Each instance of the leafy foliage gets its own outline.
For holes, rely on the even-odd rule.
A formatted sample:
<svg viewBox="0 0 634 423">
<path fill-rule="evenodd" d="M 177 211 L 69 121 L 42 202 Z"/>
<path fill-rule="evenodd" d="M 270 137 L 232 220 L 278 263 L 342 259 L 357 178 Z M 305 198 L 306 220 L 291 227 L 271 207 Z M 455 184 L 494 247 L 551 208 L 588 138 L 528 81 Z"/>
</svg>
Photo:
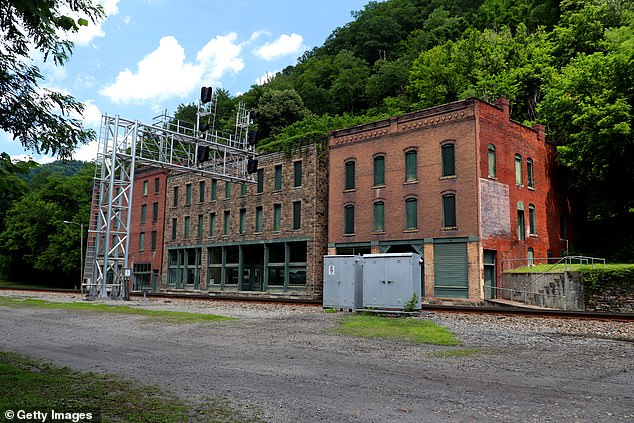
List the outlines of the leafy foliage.
<svg viewBox="0 0 634 423">
<path fill-rule="evenodd" d="M 59 36 L 61 34 L 78 31 L 79 27 L 88 25 L 88 20 L 95 22 L 103 17 L 103 8 L 99 5 L 94 5 L 91 0 L 64 1 L 60 0 L 8 0 L 0 3 L 0 71 L 0 129 L 13 134 L 14 139 L 18 139 L 25 148 L 41 153 L 57 155 L 61 158 L 70 158 L 73 150 L 78 144 L 86 143 L 94 138 L 94 131 L 84 129 L 81 121 L 71 116 L 83 112 L 84 106 L 72 97 L 55 91 L 39 88 L 38 83 L 44 78 L 37 67 L 32 64 L 30 57 L 34 50 L 41 52 L 45 61 L 51 56 L 54 64 L 62 66 L 72 53 L 73 43 Z M 74 18 L 64 14 L 63 10 L 68 10 L 73 14 L 82 14 L 88 18 Z"/>
</svg>

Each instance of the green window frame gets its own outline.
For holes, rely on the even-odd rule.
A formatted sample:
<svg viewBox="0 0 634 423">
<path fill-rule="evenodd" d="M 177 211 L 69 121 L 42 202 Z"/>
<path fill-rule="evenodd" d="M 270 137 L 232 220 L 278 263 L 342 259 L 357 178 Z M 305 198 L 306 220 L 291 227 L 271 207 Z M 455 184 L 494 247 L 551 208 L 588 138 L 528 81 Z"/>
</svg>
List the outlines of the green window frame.
<svg viewBox="0 0 634 423">
<path fill-rule="evenodd" d="M 157 231 L 151 231 L 151 251 L 155 251 L 157 246 Z"/>
<path fill-rule="evenodd" d="M 417 175 L 417 151 L 412 150 L 405 153 L 405 182 L 412 182 L 418 180 Z"/>
<path fill-rule="evenodd" d="M 158 202 L 154 202 L 153 204 L 152 215 L 152 221 L 155 222 L 158 220 L 159 210 L 159 204 Z"/>
<path fill-rule="evenodd" d="M 177 227 L 178 221 L 177 223 L 177 218 L 173 218 L 172 221 L 172 234 L 171 238 L 172 240 L 176 240 L 177 236 Z"/>
<path fill-rule="evenodd" d="M 205 181 L 199 181 L 199 202 L 202 203 L 205 201 Z"/>
<path fill-rule="evenodd" d="M 190 234 L 190 216 L 185 216 L 184 219 L 184 238 L 187 239 L 189 238 Z"/>
<path fill-rule="evenodd" d="M 203 234 L 204 220 L 204 218 L 202 214 L 199 214 L 198 216 L 197 235 L 198 238 L 202 238 Z"/>
<path fill-rule="evenodd" d="M 211 201 L 216 201 L 217 199 L 217 181 L 216 179 L 212 179 L 211 184 Z"/>
<path fill-rule="evenodd" d="M 261 193 L 263 192 L 264 178 L 264 169 L 258 169 L 257 172 L 257 186 L 256 193 Z"/>
<path fill-rule="evenodd" d="M 355 170 L 356 165 L 355 161 L 351 160 L 345 162 L 345 185 L 344 190 L 350 190 L 355 189 L 355 178 L 356 168 Z"/>
<path fill-rule="evenodd" d="M 245 210 L 244 208 L 239 210 L 239 232 L 240 234 L 244 234 L 246 230 L 246 208 Z"/>
<path fill-rule="evenodd" d="M 376 201 L 373 206 L 373 222 L 374 220 L 373 228 L 375 232 L 384 232 L 384 202 L 380 201 Z"/>
<path fill-rule="evenodd" d="M 354 234 L 354 228 L 355 212 L 354 205 L 346 205 L 344 208 L 344 234 Z"/>
<path fill-rule="evenodd" d="M 385 184 L 385 156 L 375 156 L 374 159 L 373 171 L 374 175 L 373 186 L 381 186 Z"/>
<path fill-rule="evenodd" d="M 447 227 L 449 228 L 457 226 L 456 211 L 456 195 L 452 193 L 453 194 L 446 194 L 442 196 L 442 207 L 443 227 Z"/>
<path fill-rule="evenodd" d="M 279 192 L 282 188 L 282 165 L 276 165 L 274 168 L 274 190 Z"/>
<path fill-rule="evenodd" d="M 144 251 L 145 238 L 145 234 L 144 232 L 140 232 L 139 235 L 139 251 Z"/>
<path fill-rule="evenodd" d="M 281 204 L 274 204 L 273 211 L 273 231 L 280 231 L 281 229 Z"/>
<path fill-rule="evenodd" d="M 215 228 L 216 218 L 216 214 L 215 212 L 211 212 L 209 216 L 209 236 L 213 238 L 215 235 Z"/>
<path fill-rule="evenodd" d="M 140 223 L 146 223 L 147 207 L 146 203 L 141 206 L 141 210 Z"/>
<path fill-rule="evenodd" d="M 157 194 L 159 193 L 160 189 L 160 177 L 159 179 L 158 177 L 154 179 L 154 193 Z"/>
<path fill-rule="evenodd" d="M 247 187 L 246 183 L 241 183 L 241 187 L 240 192 L 241 197 L 245 197 L 247 194 Z"/>
<path fill-rule="evenodd" d="M 524 206 L 521 200 L 517 204 L 517 224 L 518 236 L 518 240 L 522 241 L 525 240 L 526 233 L 525 232 L 525 223 Z"/>
<path fill-rule="evenodd" d="M 495 147 L 493 144 L 489 144 L 488 147 L 488 177 L 492 178 L 496 178 L 496 154 Z"/>
<path fill-rule="evenodd" d="M 262 206 L 257 206 L 256 209 L 255 230 L 256 234 L 262 232 L 263 212 L 263 210 Z"/>
<path fill-rule="evenodd" d="M 225 199 L 230 199 L 231 197 L 231 181 L 225 181 Z"/>
<path fill-rule="evenodd" d="M 143 183 L 143 196 L 147 196 L 148 194 L 148 180 L 145 180 Z"/>
<path fill-rule="evenodd" d="M 293 230 L 297 230 L 301 229 L 301 201 L 297 201 L 293 202 L 293 224 L 292 228 Z"/>
<path fill-rule="evenodd" d="M 418 206 L 416 198 L 409 198 L 405 200 L 405 230 L 413 230 L 418 228 L 418 224 L 417 220 L 418 214 Z"/>
<path fill-rule="evenodd" d="M 179 188 L 178 186 L 174 186 L 173 189 L 173 206 L 176 207 L 178 206 L 178 200 Z"/>
<path fill-rule="evenodd" d="M 441 146 L 442 166 L 442 177 L 455 176 L 455 144 L 451 143 L 448 143 Z"/>
<path fill-rule="evenodd" d="M 529 204 L 529 234 L 531 235 L 535 235 L 537 234 L 536 229 L 536 220 L 535 205 L 533 204 Z"/>
<path fill-rule="evenodd" d="M 223 232 L 225 236 L 229 235 L 230 233 L 230 217 L 231 215 L 229 210 L 225 210 L 224 213 Z"/>
<path fill-rule="evenodd" d="M 185 206 L 190 206 L 191 204 L 191 200 L 192 188 L 191 184 L 186 184 Z"/>
<path fill-rule="evenodd" d="M 523 182 L 522 167 L 522 158 L 520 154 L 516 154 L 515 157 L 515 182 L 517 186 L 522 186 Z"/>
<path fill-rule="evenodd" d="M 295 161 L 293 165 L 294 167 L 294 187 L 298 187 L 302 186 L 302 161 Z"/>
<path fill-rule="evenodd" d="M 534 169 L 533 162 L 532 158 L 528 158 L 527 161 L 527 186 L 530 188 L 534 188 Z"/>
</svg>

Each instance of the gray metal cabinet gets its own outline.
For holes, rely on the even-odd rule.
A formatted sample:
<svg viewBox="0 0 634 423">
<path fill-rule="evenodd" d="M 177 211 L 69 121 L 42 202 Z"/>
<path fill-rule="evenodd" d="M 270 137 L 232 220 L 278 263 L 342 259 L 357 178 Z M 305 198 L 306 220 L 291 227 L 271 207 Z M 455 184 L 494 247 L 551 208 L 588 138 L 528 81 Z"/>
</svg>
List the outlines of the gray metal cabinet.
<svg viewBox="0 0 634 423">
<path fill-rule="evenodd" d="M 405 303 L 415 294 L 417 299 L 416 310 L 421 308 L 421 256 L 414 253 L 396 253 L 394 254 L 367 254 L 363 256 L 363 307 L 368 308 L 391 309 L 403 309 Z"/>
<path fill-rule="evenodd" d="M 324 258 L 324 273 L 323 296 L 323 307 L 334 308 L 342 308 L 354 310 L 362 307 L 363 295 L 363 261 L 361 256 L 345 255 L 326 255 Z"/>
</svg>

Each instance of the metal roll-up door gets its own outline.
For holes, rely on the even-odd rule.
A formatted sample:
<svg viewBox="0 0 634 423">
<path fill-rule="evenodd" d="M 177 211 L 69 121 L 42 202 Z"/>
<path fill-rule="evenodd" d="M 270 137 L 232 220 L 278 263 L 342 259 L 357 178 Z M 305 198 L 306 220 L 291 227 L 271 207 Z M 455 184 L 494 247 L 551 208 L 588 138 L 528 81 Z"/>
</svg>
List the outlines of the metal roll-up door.
<svg viewBox="0 0 634 423">
<path fill-rule="evenodd" d="M 448 298 L 468 298 L 468 271 L 467 248 L 466 242 L 454 242 L 452 243 L 440 243 L 434 244 L 434 296 Z"/>
</svg>

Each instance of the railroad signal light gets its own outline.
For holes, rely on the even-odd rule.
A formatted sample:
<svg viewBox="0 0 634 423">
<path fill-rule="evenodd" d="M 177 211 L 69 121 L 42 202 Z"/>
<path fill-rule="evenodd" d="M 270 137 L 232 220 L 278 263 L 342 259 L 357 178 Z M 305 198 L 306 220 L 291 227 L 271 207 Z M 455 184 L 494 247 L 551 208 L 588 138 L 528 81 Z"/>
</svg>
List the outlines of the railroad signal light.
<svg viewBox="0 0 634 423">
<path fill-rule="evenodd" d="M 210 150 L 209 146 L 200 146 L 200 144 L 197 148 L 197 161 L 198 163 L 202 163 L 208 160 L 209 160 L 209 156 Z"/>
<path fill-rule="evenodd" d="M 202 87 L 201 90 L 201 94 L 200 99 L 203 104 L 210 102 L 212 98 L 212 87 Z"/>
<path fill-rule="evenodd" d="M 203 133 L 209 130 L 210 129 L 210 125 L 207 123 L 200 125 L 199 131 Z"/>
<path fill-rule="evenodd" d="M 248 158 L 247 167 L 247 173 L 252 174 L 256 173 L 257 171 L 258 164 L 258 160 L 253 158 L 254 157 L 250 157 Z"/>
<path fill-rule="evenodd" d="M 257 130 L 253 130 L 248 133 L 247 141 L 250 146 L 254 146 L 257 142 L 258 141 L 257 136 Z"/>
<path fill-rule="evenodd" d="M 249 119 L 252 121 L 258 119 L 260 115 L 260 112 L 257 110 L 253 110 L 249 112 Z"/>
</svg>

